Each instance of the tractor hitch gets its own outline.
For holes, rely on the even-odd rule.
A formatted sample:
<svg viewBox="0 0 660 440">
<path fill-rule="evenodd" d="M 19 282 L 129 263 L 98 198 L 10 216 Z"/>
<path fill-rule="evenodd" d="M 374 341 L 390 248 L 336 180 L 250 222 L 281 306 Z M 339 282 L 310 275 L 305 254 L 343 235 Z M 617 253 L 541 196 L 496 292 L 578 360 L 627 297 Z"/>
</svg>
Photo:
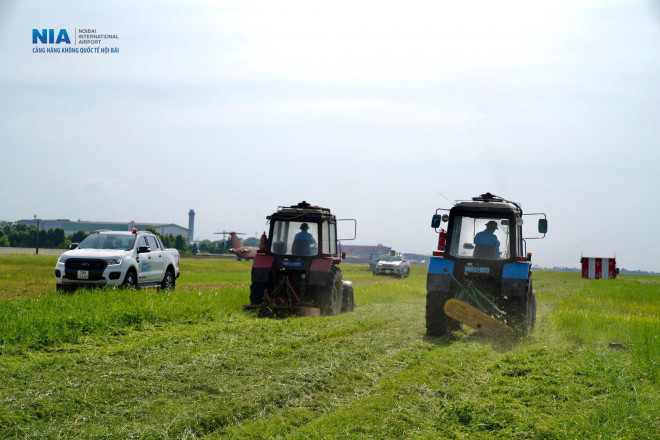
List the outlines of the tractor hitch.
<svg viewBox="0 0 660 440">
<path fill-rule="evenodd" d="M 302 307 L 300 298 L 291 283 L 288 277 L 284 276 L 274 290 L 272 295 L 268 295 L 268 291 L 265 291 L 262 304 L 255 304 L 243 305 L 243 311 L 256 310 L 259 317 L 274 317 L 301 316 L 314 317 L 320 315 L 320 308 L 303 306 Z"/>
</svg>

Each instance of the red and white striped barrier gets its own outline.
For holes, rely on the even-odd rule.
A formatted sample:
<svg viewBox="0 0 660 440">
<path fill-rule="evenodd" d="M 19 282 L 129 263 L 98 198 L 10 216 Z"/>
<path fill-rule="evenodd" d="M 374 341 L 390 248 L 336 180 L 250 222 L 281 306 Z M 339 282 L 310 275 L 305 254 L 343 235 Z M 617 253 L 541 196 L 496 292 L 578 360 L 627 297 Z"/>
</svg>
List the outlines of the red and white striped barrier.
<svg viewBox="0 0 660 440">
<path fill-rule="evenodd" d="M 616 262 L 615 258 L 605 258 L 581 257 L 582 271 L 582 278 L 595 279 L 615 279 L 616 275 Z"/>
</svg>

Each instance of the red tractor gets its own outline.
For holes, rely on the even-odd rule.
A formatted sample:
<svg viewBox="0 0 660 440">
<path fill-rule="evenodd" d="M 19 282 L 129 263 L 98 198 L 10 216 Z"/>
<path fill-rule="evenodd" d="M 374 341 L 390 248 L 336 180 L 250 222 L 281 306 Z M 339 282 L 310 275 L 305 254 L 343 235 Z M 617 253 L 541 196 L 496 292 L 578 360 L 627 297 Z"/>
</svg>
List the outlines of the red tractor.
<svg viewBox="0 0 660 440">
<path fill-rule="evenodd" d="M 324 315 L 335 315 L 345 311 L 354 311 L 354 294 L 351 281 L 343 281 L 339 265 L 342 259 L 342 254 L 337 236 L 337 220 L 329 209 L 311 205 L 304 201 L 296 205 L 287 207 L 279 207 L 275 213 L 267 217 L 270 223 L 268 236 L 263 235 L 260 246 L 254 258 L 251 275 L 250 302 L 244 309 L 256 309 L 262 315 L 269 316 L 275 314 L 296 314 L 309 316 Z"/>
</svg>

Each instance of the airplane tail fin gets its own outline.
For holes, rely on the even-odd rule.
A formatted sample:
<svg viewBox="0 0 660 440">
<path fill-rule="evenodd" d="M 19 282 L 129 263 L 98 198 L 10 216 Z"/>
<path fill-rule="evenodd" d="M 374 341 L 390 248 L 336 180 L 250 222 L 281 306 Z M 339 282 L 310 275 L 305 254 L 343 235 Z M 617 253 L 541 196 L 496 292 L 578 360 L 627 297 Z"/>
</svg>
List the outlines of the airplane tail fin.
<svg viewBox="0 0 660 440">
<path fill-rule="evenodd" d="M 241 244 L 235 232 L 230 232 L 230 236 L 232 241 L 232 245 L 234 249 L 237 249 L 241 247 Z"/>
</svg>

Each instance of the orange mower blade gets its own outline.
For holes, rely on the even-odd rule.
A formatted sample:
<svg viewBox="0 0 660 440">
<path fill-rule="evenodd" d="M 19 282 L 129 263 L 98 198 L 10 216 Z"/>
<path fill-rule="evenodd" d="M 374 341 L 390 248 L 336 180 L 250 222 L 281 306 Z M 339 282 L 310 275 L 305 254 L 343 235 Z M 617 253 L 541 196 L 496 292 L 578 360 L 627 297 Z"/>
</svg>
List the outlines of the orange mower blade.
<svg viewBox="0 0 660 440">
<path fill-rule="evenodd" d="M 461 301 L 452 298 L 445 302 L 444 309 L 446 315 L 464 324 L 469 326 L 486 335 L 498 339 L 509 339 L 514 337 L 515 333 L 513 329 L 505 324 L 498 321 L 490 316 L 471 306 Z"/>
</svg>

